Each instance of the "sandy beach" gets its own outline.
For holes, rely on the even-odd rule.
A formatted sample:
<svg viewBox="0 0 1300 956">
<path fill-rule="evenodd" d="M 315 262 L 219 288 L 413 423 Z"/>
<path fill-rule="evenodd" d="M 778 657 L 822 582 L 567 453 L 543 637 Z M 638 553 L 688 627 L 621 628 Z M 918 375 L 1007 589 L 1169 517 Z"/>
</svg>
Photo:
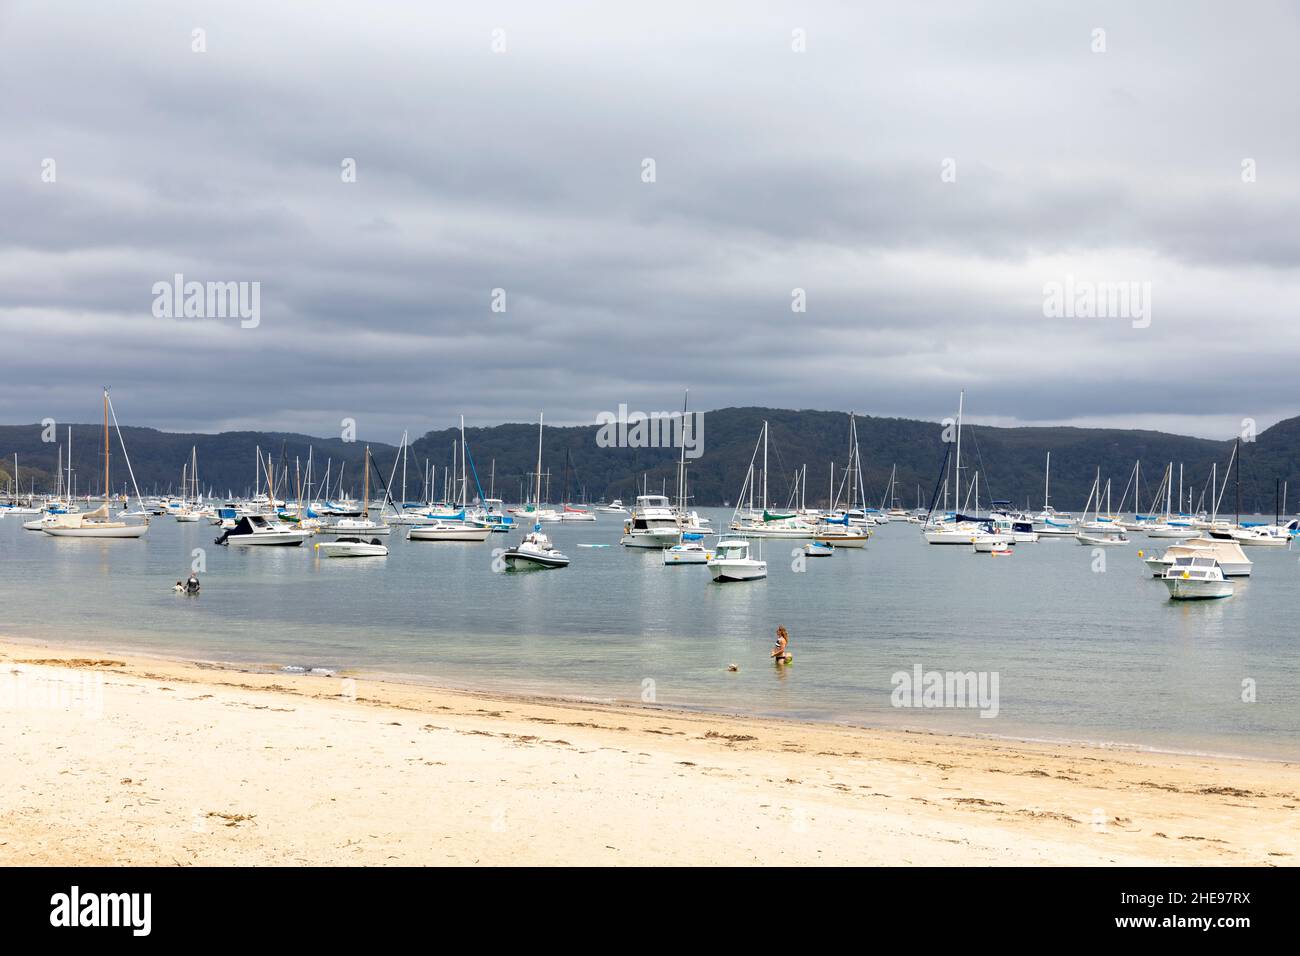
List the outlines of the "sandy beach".
<svg viewBox="0 0 1300 956">
<path fill-rule="evenodd" d="M 1173 755 L 1095 747 L 1036 744 L 460 692 L 341 676 L 290 675 L 0 641 L 0 715 L 7 769 L 0 777 L 0 864 L 8 865 L 877 864 L 1000 865 L 1206 864 L 1294 865 L 1300 855 L 1300 768 L 1296 764 Z"/>
</svg>

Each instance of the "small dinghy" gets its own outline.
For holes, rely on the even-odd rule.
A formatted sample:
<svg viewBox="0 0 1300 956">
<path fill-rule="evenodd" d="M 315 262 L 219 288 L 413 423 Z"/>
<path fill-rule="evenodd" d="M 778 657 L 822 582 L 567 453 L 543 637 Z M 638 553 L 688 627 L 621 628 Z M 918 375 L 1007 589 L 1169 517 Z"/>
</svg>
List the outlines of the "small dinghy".
<svg viewBox="0 0 1300 956">
<path fill-rule="evenodd" d="M 1216 559 L 1208 556 L 1181 556 L 1176 558 L 1173 565 L 1166 570 L 1163 578 L 1171 600 L 1192 600 L 1226 598 L 1234 593 L 1235 585 L 1225 579 L 1221 568 Z"/>
<path fill-rule="evenodd" d="M 806 556 L 811 557 L 825 557 L 833 555 L 835 551 L 835 546 L 829 543 L 822 541 L 813 541 L 803 545 L 803 551 Z"/>
<path fill-rule="evenodd" d="M 315 545 L 315 549 L 325 557 L 334 558 L 359 557 L 383 557 L 389 554 L 388 548 L 380 542 L 378 538 L 373 538 L 368 542 L 358 537 L 347 536 L 328 542 L 320 542 Z"/>
</svg>

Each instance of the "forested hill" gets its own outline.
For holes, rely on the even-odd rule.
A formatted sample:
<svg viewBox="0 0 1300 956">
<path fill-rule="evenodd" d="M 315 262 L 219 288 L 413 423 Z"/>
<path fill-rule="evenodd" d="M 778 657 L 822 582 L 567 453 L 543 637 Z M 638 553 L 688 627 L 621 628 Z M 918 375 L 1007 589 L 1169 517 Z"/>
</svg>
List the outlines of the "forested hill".
<svg viewBox="0 0 1300 956">
<path fill-rule="evenodd" d="M 1058 427 L 1006 428 L 970 425 L 963 430 L 962 457 L 967 482 L 978 469 L 982 503 L 991 497 L 1041 507 L 1046 454 L 1051 451 L 1052 503 L 1062 510 L 1081 508 L 1098 468 L 1113 481 L 1115 505 L 1137 459 L 1142 461 L 1143 509 L 1147 507 L 1168 461 L 1183 466 L 1184 483 L 1199 497 L 1216 462 L 1222 480 L 1233 440 L 1213 441 L 1152 431 Z M 689 480 L 695 505 L 719 505 L 736 501 L 765 419 L 770 422 L 768 498 L 775 507 L 787 504 L 795 471 L 806 463 L 809 506 L 827 498 L 832 461 L 839 476 L 849 456 L 849 416 L 843 412 L 730 407 L 704 413 L 702 456 L 690 461 Z M 192 446 L 197 448 L 201 484 L 219 495 L 242 495 L 252 490 L 256 447 L 293 470 L 295 459 L 304 466 L 311 447 L 320 475 L 328 459 L 334 476 L 345 462 L 344 484 L 359 493 L 362 444 L 282 432 L 170 433 L 148 428 L 123 427 L 131 462 L 143 493 L 176 491 Z M 608 448 L 597 444 L 597 426 L 546 427 L 543 470 L 549 474 L 551 500 L 560 501 L 568 463 L 571 500 L 631 499 L 645 482 L 652 491 L 674 488 L 677 454 L 673 448 Z M 942 426 L 934 422 L 867 416 L 856 419 L 868 497 L 878 503 L 884 499 L 892 466 L 897 465 L 897 497 L 906 508 L 928 500 L 943 464 Z M 1260 433 L 1255 442 L 1243 443 L 1242 482 L 1244 511 L 1269 514 L 1273 511 L 1275 480 L 1289 482 L 1293 502 L 1300 493 L 1300 418 L 1290 418 Z M 494 474 L 496 495 L 513 502 L 536 462 L 537 425 L 520 423 L 466 429 L 469 450 L 485 493 Z M 15 451 L 18 455 L 23 487 L 52 488 L 58 445 L 42 442 L 39 424 L 0 426 L 0 484 L 7 488 Z M 428 433 L 412 443 L 407 474 L 408 498 L 419 498 L 426 459 L 437 470 L 439 491 L 458 431 L 447 429 Z M 102 437 L 99 425 L 73 425 L 73 465 L 79 492 L 99 486 Z M 397 453 L 394 444 L 369 443 L 386 479 Z M 129 479 L 114 438 L 112 469 L 115 490 Z M 1222 508 L 1235 510 L 1235 486 L 1230 480 Z M 66 425 L 58 426 L 58 441 L 66 444 Z"/>
</svg>

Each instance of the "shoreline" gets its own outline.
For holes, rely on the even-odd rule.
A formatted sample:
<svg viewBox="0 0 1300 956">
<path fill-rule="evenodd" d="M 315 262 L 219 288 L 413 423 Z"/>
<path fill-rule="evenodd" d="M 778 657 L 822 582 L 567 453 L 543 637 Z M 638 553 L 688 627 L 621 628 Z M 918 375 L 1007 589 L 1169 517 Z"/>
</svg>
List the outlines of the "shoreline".
<svg viewBox="0 0 1300 956">
<path fill-rule="evenodd" d="M 0 716 L 14 749 L 15 772 L 0 782 L 0 864 L 387 864 L 975 864 L 1096 865 L 1119 864 L 1294 865 L 1300 858 L 1298 763 L 968 736 L 442 688 L 366 678 L 269 672 L 0 638 L 0 673 L 10 685 Z M 42 705 L 36 690 L 81 690 L 84 700 Z M 14 706 L 15 680 L 30 694 Z"/>
<path fill-rule="evenodd" d="M 69 655 L 125 657 L 136 661 L 187 665 L 235 673 L 288 677 L 305 676 L 326 679 L 352 679 L 376 684 L 539 704 L 573 704 L 635 709 L 658 713 L 707 716 L 725 720 L 753 720 L 872 732 L 913 734 L 999 743 L 1091 748 L 1106 751 L 1279 764 L 1300 765 L 1300 753 L 1283 755 L 1203 749 L 1190 743 L 1181 746 L 1047 734 L 1027 727 L 1024 733 L 980 733 L 965 728 L 953 730 L 901 723 L 863 723 L 766 713 L 749 713 L 684 704 L 645 704 L 613 697 L 540 691 L 514 690 L 489 683 L 454 683 L 422 674 L 343 667 L 324 668 L 329 674 L 286 670 L 289 665 L 267 661 L 237 661 L 199 658 L 180 649 L 144 649 L 111 641 L 91 644 L 24 635 L 0 634 L 0 661 L 8 648 L 37 648 Z"/>
</svg>

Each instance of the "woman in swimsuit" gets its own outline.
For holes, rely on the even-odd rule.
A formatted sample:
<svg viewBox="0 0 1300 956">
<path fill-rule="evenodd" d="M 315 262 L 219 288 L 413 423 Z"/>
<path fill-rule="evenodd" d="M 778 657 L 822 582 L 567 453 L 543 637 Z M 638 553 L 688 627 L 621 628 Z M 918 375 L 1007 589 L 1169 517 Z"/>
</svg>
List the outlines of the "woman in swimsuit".
<svg viewBox="0 0 1300 956">
<path fill-rule="evenodd" d="M 770 655 L 774 662 L 780 664 L 785 662 L 791 658 L 787 651 L 789 640 L 788 633 L 783 625 L 777 628 L 777 638 Z"/>
</svg>

